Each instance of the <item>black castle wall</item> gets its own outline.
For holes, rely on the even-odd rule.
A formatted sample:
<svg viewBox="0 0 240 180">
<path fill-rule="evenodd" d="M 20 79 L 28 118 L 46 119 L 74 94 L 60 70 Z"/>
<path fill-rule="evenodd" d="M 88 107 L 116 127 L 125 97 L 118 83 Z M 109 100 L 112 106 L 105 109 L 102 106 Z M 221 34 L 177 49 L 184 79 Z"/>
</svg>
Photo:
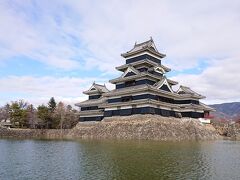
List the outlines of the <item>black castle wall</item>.
<svg viewBox="0 0 240 180">
<path fill-rule="evenodd" d="M 177 104 L 199 104 L 199 101 L 195 100 L 174 100 L 174 99 L 161 96 L 157 95 L 149 94 L 143 94 L 139 95 L 131 96 L 131 100 L 136 100 L 147 99 L 151 99 L 160 101 L 168 103 Z M 116 98 L 108 99 L 108 103 L 113 103 L 122 102 L 122 100 L 130 96 L 124 96 L 120 98 Z"/>
<path fill-rule="evenodd" d="M 141 79 L 143 80 L 139 80 L 133 81 L 135 82 L 131 85 L 127 85 L 127 83 L 123 83 L 119 84 L 116 85 L 116 89 L 119 89 L 127 87 L 135 86 L 145 84 L 153 85 L 157 82 L 147 79 Z"/>
<path fill-rule="evenodd" d="M 170 110 L 161 109 L 157 108 L 149 107 L 142 107 L 140 108 L 133 108 L 125 109 L 113 110 L 105 111 L 104 113 L 104 117 L 119 116 L 125 116 L 137 114 L 155 114 L 160 115 L 166 117 L 178 117 L 177 112 Z M 182 117 L 203 118 L 204 117 L 204 113 L 194 112 L 183 112 L 181 113 Z"/>
<path fill-rule="evenodd" d="M 135 62 L 146 59 L 150 60 L 156 63 L 161 64 L 161 60 L 158 59 L 146 54 L 132 58 L 126 60 L 126 64 L 134 63 Z"/>
</svg>

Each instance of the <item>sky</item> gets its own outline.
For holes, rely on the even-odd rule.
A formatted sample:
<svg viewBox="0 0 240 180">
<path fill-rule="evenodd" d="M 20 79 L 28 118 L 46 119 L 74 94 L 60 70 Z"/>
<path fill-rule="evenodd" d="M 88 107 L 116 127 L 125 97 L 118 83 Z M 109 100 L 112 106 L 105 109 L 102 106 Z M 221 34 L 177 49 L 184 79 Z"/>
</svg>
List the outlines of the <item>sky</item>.
<svg viewBox="0 0 240 180">
<path fill-rule="evenodd" d="M 182 85 L 189 86 L 195 91 L 208 97 L 203 102 L 208 104 L 240 101 L 240 1 L 234 0 L 203 0 L 199 1 L 185 0 L 180 1 L 176 0 L 107 0 L 88 0 L 84 1 L 80 0 L 0 0 L 0 105 L 17 100 L 22 99 L 37 106 L 43 103 L 47 103 L 52 96 L 58 101 L 62 101 L 70 105 L 88 98 L 81 92 L 88 89 L 94 81 L 101 84 L 105 83 L 110 90 L 115 87 L 107 81 L 122 75 L 114 68 L 125 63 L 120 54 L 130 50 L 136 42 L 140 42 L 148 40 L 152 37 L 159 51 L 167 55 L 161 62 L 173 70 L 166 76 L 177 81 Z"/>
</svg>

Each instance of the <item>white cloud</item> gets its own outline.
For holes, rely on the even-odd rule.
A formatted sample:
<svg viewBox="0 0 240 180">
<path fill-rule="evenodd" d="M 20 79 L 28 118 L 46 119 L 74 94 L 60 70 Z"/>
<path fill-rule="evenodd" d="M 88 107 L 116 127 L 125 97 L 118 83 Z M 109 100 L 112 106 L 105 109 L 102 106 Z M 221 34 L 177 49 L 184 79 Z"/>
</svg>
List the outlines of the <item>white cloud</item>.
<svg viewBox="0 0 240 180">
<path fill-rule="evenodd" d="M 190 75 L 184 74 L 173 77 L 173 79 L 179 81 L 182 85 L 186 85 L 190 87 L 194 90 L 206 96 L 207 96 L 207 98 L 204 102 L 211 103 L 218 103 L 225 102 L 240 101 L 240 82 L 239 84 L 240 75 L 239 71 L 240 67 L 240 60 L 239 62 L 240 57 L 236 58 L 224 59 L 220 61 L 214 61 L 214 63 L 209 67 L 204 70 L 201 74 L 197 75 Z"/>
<path fill-rule="evenodd" d="M 222 0 L 182 1 L 155 0 L 123 1 L 76 1 L 72 0 L 50 1 L 40 1 L 16 1 L 12 3 L 0 2 L 0 61 L 4 61 L 14 56 L 23 55 L 34 59 L 50 66 L 67 70 L 74 69 L 98 69 L 105 73 L 116 73 L 114 67 L 125 63 L 119 54 L 132 48 L 135 41 L 147 40 L 152 35 L 159 50 L 168 55 L 162 62 L 173 69 L 181 71 L 191 68 L 196 68 L 203 59 L 210 65 L 199 75 L 189 75 L 185 74 L 174 77 L 178 80 L 207 96 L 209 101 L 226 101 L 239 100 L 239 86 L 237 81 L 240 75 L 239 68 L 240 24 L 239 18 L 240 14 L 239 8 L 240 2 L 236 0 L 230 2 Z M 13 77 L 4 77 L 0 80 L 6 84 L 0 86 L 0 92 L 24 92 L 36 97 L 56 96 L 67 98 L 76 97 L 81 94 L 83 89 L 79 88 L 78 83 L 82 84 L 81 77 L 76 80 L 67 77 L 63 78 L 44 77 L 36 78 L 23 76 L 19 78 Z M 53 90 L 46 90 L 45 84 Z M 68 83 L 68 87 L 63 84 Z"/>
<path fill-rule="evenodd" d="M 29 1 L 25 3 L 20 2 L 16 1 L 15 4 L 10 4 L 4 3 L 0 4 L 0 49 L 2 53 L 0 55 L 0 60 L 2 61 L 7 60 L 12 57 L 19 56 L 25 56 L 32 59 L 42 62 L 50 66 L 67 70 L 72 69 L 79 68 L 79 62 L 71 59 L 81 53 L 81 49 L 77 49 L 77 47 L 73 46 L 71 39 L 67 32 L 61 31 L 61 29 L 54 20 L 54 15 L 49 14 L 45 14 L 45 11 L 41 12 L 40 16 L 38 20 L 34 21 L 32 12 L 27 13 L 27 11 L 32 11 L 37 10 L 30 6 L 33 2 Z M 24 10 L 25 7 L 26 13 Z M 19 11 L 22 10 L 23 12 Z"/>
<path fill-rule="evenodd" d="M 195 67 L 202 58 L 209 59 L 221 57 L 230 57 L 239 54 L 238 48 L 240 40 L 238 33 L 240 30 L 239 18 L 240 14 L 238 8 L 240 3 L 236 1 L 229 2 L 225 1 L 203 1 L 199 2 L 187 1 L 157 1 L 154 0 L 150 1 L 120 1 L 108 1 L 94 2 L 94 8 L 89 0 L 84 3 L 78 3 L 75 1 L 66 2 L 70 4 L 81 14 L 83 27 L 81 33 L 83 40 L 88 43 L 88 48 L 93 55 L 99 58 L 94 62 L 97 66 L 103 69 L 111 70 L 113 66 L 109 66 L 109 61 L 113 65 L 122 63 L 119 56 L 121 52 L 129 50 L 136 40 L 139 41 L 148 39 L 151 36 L 153 36 L 160 51 L 162 51 L 168 55 L 165 62 L 173 68 L 180 70 Z"/>
<path fill-rule="evenodd" d="M 4 3 L 0 6 L 0 43 L 10 50 L 10 55 L 22 54 L 58 68 L 69 69 L 80 68 L 79 64 L 84 65 L 89 68 L 89 61 L 95 65 L 91 68 L 97 68 L 103 71 L 113 72 L 115 66 L 125 63 L 119 54 L 130 49 L 135 41 L 141 41 L 153 36 L 160 51 L 162 51 L 167 54 L 166 63 L 176 69 L 180 70 L 195 67 L 202 58 L 230 57 L 239 53 L 238 48 L 240 40 L 238 33 L 240 29 L 239 17 L 240 13 L 237 7 L 240 5 L 239 1 L 231 1 L 231 3 L 223 0 L 218 1 L 214 0 L 210 2 L 206 0 L 200 2 L 186 1 L 181 1 L 151 0 L 147 2 L 143 0 L 137 1 L 114 1 L 51 1 L 27 2 L 17 1 L 11 5 Z"/>
<path fill-rule="evenodd" d="M 10 97 L 5 97 L 7 98 L 2 97 L 0 103 L 2 105 L 7 102 L 14 100 L 20 99 L 24 99 L 30 103 L 37 105 L 39 104 L 46 103 L 51 97 L 55 97 L 57 101 L 64 101 L 62 102 L 73 104 L 80 101 L 80 100 L 87 99 L 87 96 L 82 94 L 83 91 L 89 89 L 94 80 L 95 82 L 102 84 L 108 80 L 99 78 L 68 78 L 70 77 L 57 78 L 45 76 L 46 77 L 37 77 L 25 76 L 19 77 L 15 76 L 6 77 L 0 78 L 0 83 L 1 85 L 0 90 L 0 94 L 14 94 Z M 107 82 L 107 87 L 112 88 Z M 13 95 L 16 94 L 18 95 Z"/>
<path fill-rule="evenodd" d="M 153 36 L 160 50 L 167 54 L 166 63 L 179 70 L 195 67 L 200 58 L 206 58 L 227 57 L 238 54 L 238 48 L 240 40 L 238 34 L 240 30 L 239 15 L 238 7 L 240 3 L 237 1 L 228 2 L 215 0 L 210 2 L 205 0 L 200 2 L 182 1 L 158 1 L 154 0 L 146 1 L 107 1 L 68 1 L 45 1 L 37 2 L 27 1 L 24 3 L 17 1 L 13 4 L 5 3 L 0 4 L 0 42 L 2 49 L 6 51 L 1 56 L 21 54 L 25 55 L 55 67 L 66 69 L 80 68 L 79 61 L 73 59 L 77 57 L 81 57 L 81 64 L 85 64 L 85 67 L 90 68 L 96 67 L 103 71 L 113 72 L 115 66 L 124 63 L 123 59 L 120 56 L 121 53 L 130 49 L 135 41 L 141 41 Z"/>
</svg>

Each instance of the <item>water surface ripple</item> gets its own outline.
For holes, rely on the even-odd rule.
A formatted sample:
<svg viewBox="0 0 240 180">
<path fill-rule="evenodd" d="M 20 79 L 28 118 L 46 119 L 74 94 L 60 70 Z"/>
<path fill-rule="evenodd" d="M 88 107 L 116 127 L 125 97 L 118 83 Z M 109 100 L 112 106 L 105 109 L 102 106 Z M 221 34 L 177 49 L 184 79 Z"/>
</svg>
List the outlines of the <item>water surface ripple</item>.
<svg viewBox="0 0 240 180">
<path fill-rule="evenodd" d="M 91 140 L 71 141 L 24 140 L 0 139 L 0 180 L 19 180 L 38 179 L 42 180 L 47 179 L 52 180 L 71 179 L 75 180 L 82 179 L 120 179 L 124 180 L 131 179 L 213 179 L 219 180 L 236 179 L 240 179 L 240 142 L 234 141 L 220 141 L 198 142 L 164 142 L 142 141 L 95 141 Z"/>
</svg>

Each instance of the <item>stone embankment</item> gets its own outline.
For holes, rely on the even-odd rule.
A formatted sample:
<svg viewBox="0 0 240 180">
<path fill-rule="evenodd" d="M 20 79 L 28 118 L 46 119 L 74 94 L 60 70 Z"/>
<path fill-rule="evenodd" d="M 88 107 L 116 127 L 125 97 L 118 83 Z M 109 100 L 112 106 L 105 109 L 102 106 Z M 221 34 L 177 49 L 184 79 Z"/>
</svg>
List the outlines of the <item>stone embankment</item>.
<svg viewBox="0 0 240 180">
<path fill-rule="evenodd" d="M 13 138 L 36 138 L 53 139 L 64 139 L 67 134 L 68 134 L 70 130 L 69 129 L 63 130 L 62 131 L 57 129 L 20 129 L 10 128 L 12 129 L 2 128 L 0 126 L 0 137 Z"/>
<path fill-rule="evenodd" d="M 226 123 L 224 124 L 215 124 L 213 125 L 214 127 L 221 136 L 224 136 L 231 139 L 236 140 L 240 140 L 240 124 L 236 123 Z"/>
<path fill-rule="evenodd" d="M 28 129 L 24 130 L 14 129 L 0 129 L 0 137 L 34 138 L 61 139 L 73 139 L 77 138 L 92 139 L 124 139 L 161 140 L 165 141 L 170 140 L 178 141 L 183 140 L 209 140 L 218 139 L 219 135 L 213 126 L 209 125 L 202 125 L 199 121 L 195 119 L 185 118 L 180 119 L 174 118 L 168 118 L 155 115 L 132 115 L 134 116 L 116 117 L 106 118 L 100 122 L 79 122 L 75 128 L 68 130 L 34 130 Z"/>
</svg>

